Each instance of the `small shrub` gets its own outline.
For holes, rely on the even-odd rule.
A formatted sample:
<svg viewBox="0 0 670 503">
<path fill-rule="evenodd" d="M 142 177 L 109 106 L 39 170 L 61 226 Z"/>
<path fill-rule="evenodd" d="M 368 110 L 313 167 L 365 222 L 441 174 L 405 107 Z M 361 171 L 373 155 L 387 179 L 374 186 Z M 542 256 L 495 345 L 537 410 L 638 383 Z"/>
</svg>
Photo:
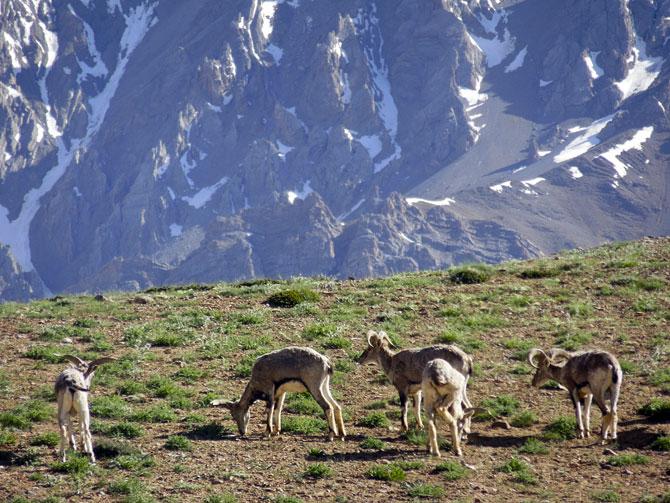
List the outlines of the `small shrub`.
<svg viewBox="0 0 670 503">
<path fill-rule="evenodd" d="M 316 463 L 309 465 L 307 469 L 302 473 L 305 478 L 317 479 L 328 478 L 332 476 L 333 472 L 329 466 L 324 463 Z"/>
<path fill-rule="evenodd" d="M 128 418 L 132 421 L 140 422 L 163 423 L 176 421 L 177 417 L 173 410 L 171 410 L 166 404 L 159 404 L 134 413 Z"/>
<path fill-rule="evenodd" d="M 614 491 L 610 490 L 605 490 L 596 492 L 591 495 L 592 500 L 598 502 L 611 502 L 616 503 L 621 501 L 620 495 Z"/>
<path fill-rule="evenodd" d="M 633 465 L 648 464 L 650 460 L 647 456 L 642 455 L 635 453 L 633 454 L 622 454 L 618 455 L 610 456 L 606 459 L 606 463 L 612 466 L 628 466 Z"/>
<path fill-rule="evenodd" d="M 586 317 L 590 316 L 593 312 L 593 307 L 590 303 L 584 302 L 571 302 L 567 307 L 567 311 L 571 316 L 576 317 Z"/>
<path fill-rule="evenodd" d="M 324 340 L 321 345 L 325 349 L 347 349 L 351 347 L 351 342 L 348 338 L 341 336 L 334 336 L 336 337 L 331 337 Z"/>
<path fill-rule="evenodd" d="M 651 450 L 662 451 L 670 451 L 670 436 L 660 436 L 654 440 L 650 446 Z"/>
<path fill-rule="evenodd" d="M 366 471 L 366 477 L 377 480 L 399 482 L 405 480 L 406 474 L 404 470 L 398 466 L 391 464 L 387 465 L 375 465 Z"/>
<path fill-rule="evenodd" d="M 432 498 L 430 499 L 440 498 L 444 497 L 445 491 L 442 487 L 430 484 L 422 483 L 414 483 L 409 486 L 407 493 L 410 497 L 417 498 Z"/>
<path fill-rule="evenodd" d="M 468 472 L 467 468 L 457 462 L 453 461 L 445 461 L 435 466 L 434 472 L 442 474 L 446 479 L 451 481 L 458 480 L 466 476 Z"/>
<path fill-rule="evenodd" d="M 29 347 L 25 354 L 26 357 L 32 359 L 37 360 L 41 360 L 45 361 L 49 363 L 62 363 L 63 361 L 62 355 L 60 353 L 62 349 L 56 346 L 47 345 L 45 346 L 33 346 Z"/>
<path fill-rule="evenodd" d="M 662 421 L 670 420 L 670 399 L 655 398 L 639 409 L 639 413 L 648 417 L 653 420 Z"/>
<path fill-rule="evenodd" d="M 307 288 L 301 288 L 297 289 L 289 289 L 272 294 L 265 302 L 271 307 L 286 308 L 294 307 L 305 302 L 317 302 L 320 298 L 319 294 Z"/>
<path fill-rule="evenodd" d="M 112 467 L 129 471 L 138 472 L 155 466 L 155 460 L 149 455 L 145 454 L 135 453 L 136 454 L 121 455 L 113 459 L 110 464 Z"/>
<path fill-rule="evenodd" d="M 109 396 L 102 396 L 94 397 L 91 401 L 91 414 L 94 416 L 105 418 L 119 419 L 129 414 L 130 408 L 123 398 L 115 395 L 111 395 Z"/>
<path fill-rule="evenodd" d="M 308 450 L 308 456 L 314 458 L 319 458 L 324 457 L 326 453 L 323 449 L 315 447 L 313 447 Z"/>
<path fill-rule="evenodd" d="M 548 454 L 549 450 L 546 444 L 539 440 L 534 438 L 528 438 L 522 446 L 518 450 L 519 453 L 528 454 L 536 454 L 541 455 Z"/>
<path fill-rule="evenodd" d="M 112 437 L 123 438 L 131 439 L 140 437 L 144 434 L 144 430 L 140 426 L 130 422 L 123 422 L 114 424 L 105 429 L 104 433 Z"/>
<path fill-rule="evenodd" d="M 427 434 L 425 430 L 421 430 L 412 428 L 402 434 L 402 438 L 403 438 L 409 443 L 413 445 L 421 446 L 425 446 L 427 443 Z"/>
<path fill-rule="evenodd" d="M 293 413 L 307 415 L 318 415 L 322 413 L 322 409 L 315 400 L 310 393 L 306 392 L 289 394 L 285 404 L 285 410 Z"/>
<path fill-rule="evenodd" d="M 337 331 L 337 325 L 329 323 L 318 323 L 307 326 L 302 333 L 302 338 L 306 340 L 311 341 L 328 337 L 331 337 L 335 335 Z"/>
<path fill-rule="evenodd" d="M 538 418 L 536 414 L 529 410 L 527 410 L 513 416 L 510 422 L 511 425 L 518 428 L 523 428 L 528 427 L 538 422 Z"/>
<path fill-rule="evenodd" d="M 137 501 L 137 497 L 144 494 L 144 485 L 139 479 L 121 479 L 110 483 L 108 487 L 109 493 L 115 495 L 123 495 L 136 497 L 131 501 Z"/>
<path fill-rule="evenodd" d="M 513 456 L 507 463 L 498 467 L 498 471 L 513 475 L 513 480 L 522 484 L 535 484 L 536 480 L 531 471 L 530 465 L 527 463 Z"/>
<path fill-rule="evenodd" d="M 517 399 L 510 395 L 501 395 L 494 398 L 487 398 L 481 402 L 481 407 L 487 410 L 484 412 L 479 412 L 475 414 L 474 419 L 480 421 L 494 419 L 503 416 L 509 416 L 518 410 L 519 403 Z"/>
<path fill-rule="evenodd" d="M 389 428 L 390 424 L 389 420 L 385 414 L 378 411 L 376 411 L 369 414 L 363 418 L 358 421 L 358 425 L 370 428 Z"/>
<path fill-rule="evenodd" d="M 187 382 L 194 382 L 200 379 L 204 376 L 204 371 L 201 370 L 195 367 L 181 367 L 174 375 L 174 377 L 182 381 Z"/>
<path fill-rule="evenodd" d="M 544 437 L 546 440 L 557 441 L 569 440 L 576 437 L 576 420 L 572 417 L 568 417 L 562 416 L 551 423 L 544 428 Z"/>
<path fill-rule="evenodd" d="M 54 432 L 47 432 L 37 435 L 30 440 L 30 445 L 37 446 L 41 446 L 54 447 L 58 445 L 60 441 L 60 437 L 58 433 Z"/>
<path fill-rule="evenodd" d="M 0 447 L 10 446 L 16 444 L 17 438 L 15 434 L 9 431 L 0 430 Z"/>
<path fill-rule="evenodd" d="M 362 441 L 359 445 L 362 449 L 377 450 L 381 450 L 385 448 L 385 443 L 381 440 L 376 438 L 368 437 Z"/>
<path fill-rule="evenodd" d="M 483 266 L 462 266 L 464 267 L 453 268 L 449 270 L 449 279 L 452 283 L 459 284 L 476 284 L 483 283 L 489 280 L 492 275 L 490 268 Z"/>
<path fill-rule="evenodd" d="M 401 461 L 403 460 L 392 463 L 395 465 L 406 471 L 417 470 L 422 469 L 425 465 L 425 463 L 421 461 Z"/>
<path fill-rule="evenodd" d="M 179 450 L 186 451 L 191 450 L 191 443 L 189 439 L 181 435 L 172 435 L 167 438 L 165 445 L 165 448 L 169 450 Z"/>
<path fill-rule="evenodd" d="M 527 269 L 520 272 L 519 275 L 522 279 L 536 279 L 551 278 L 559 275 L 560 271 L 554 268 L 550 268 L 543 264 Z"/>
<path fill-rule="evenodd" d="M 53 471 L 61 473 L 67 473 L 72 475 L 81 476 L 88 474 L 91 470 L 92 467 L 87 456 L 77 453 L 71 453 L 68 457 L 67 461 L 63 462 L 57 462 L 51 465 Z"/>
<path fill-rule="evenodd" d="M 300 417 L 289 417 L 283 418 L 282 430 L 286 432 L 303 434 L 307 435 L 311 435 L 326 431 L 328 428 L 326 421 L 320 418 L 299 416 Z"/>
</svg>

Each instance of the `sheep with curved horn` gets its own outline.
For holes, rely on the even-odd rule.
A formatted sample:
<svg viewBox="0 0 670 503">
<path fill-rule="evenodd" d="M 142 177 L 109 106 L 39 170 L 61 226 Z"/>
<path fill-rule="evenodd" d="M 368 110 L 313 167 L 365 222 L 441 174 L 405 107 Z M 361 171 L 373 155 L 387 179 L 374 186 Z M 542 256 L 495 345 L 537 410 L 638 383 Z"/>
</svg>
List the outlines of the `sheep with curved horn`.
<svg viewBox="0 0 670 503">
<path fill-rule="evenodd" d="M 240 435 L 246 436 L 250 415 L 249 408 L 257 399 L 267 402 L 267 432 L 268 436 L 281 433 L 281 412 L 286 392 L 309 391 L 325 413 L 329 427 L 329 438 L 331 442 L 335 436 L 346 437 L 346 432 L 343 421 L 341 407 L 331 395 L 329 382 L 334 368 L 327 357 L 310 348 L 304 347 L 288 347 L 259 356 L 253 365 L 250 379 L 239 401 L 231 402 L 216 400 L 209 403 L 214 406 L 222 406 L 228 409 L 236 422 Z"/>
<path fill-rule="evenodd" d="M 92 436 L 90 432 L 90 414 L 88 400 L 91 382 L 97 367 L 106 363 L 116 361 L 115 358 L 105 357 L 88 362 L 72 355 L 65 355 L 61 357 L 74 365 L 60 373 L 55 383 L 55 391 L 57 399 L 60 440 L 60 448 L 59 453 L 62 461 L 66 461 L 66 450 L 69 443 L 76 452 L 77 445 L 70 416 L 79 415 L 81 437 L 84 453 L 89 455 L 91 462 L 95 463 L 92 442 Z"/>
<path fill-rule="evenodd" d="M 393 344 L 388 336 L 384 331 L 376 332 L 370 330 L 367 335 L 368 346 L 358 360 L 358 364 L 377 363 L 398 391 L 402 409 L 401 424 L 404 431 L 408 430 L 407 414 L 408 410 L 408 397 L 412 397 L 417 426 L 423 429 L 423 423 L 421 417 L 421 392 L 422 374 L 427 363 L 437 358 L 447 361 L 453 368 L 464 376 L 465 384 L 462 389 L 462 402 L 468 408 L 472 406 L 467 395 L 467 382 L 472 373 L 472 358 L 455 345 L 436 345 L 423 348 L 407 349 L 396 352 L 392 351 Z M 465 439 L 470 430 L 470 417 L 467 417 L 461 434 Z"/>
<path fill-rule="evenodd" d="M 608 352 L 597 350 L 573 353 L 557 348 L 552 349 L 547 353 L 535 347 L 529 352 L 528 359 L 530 364 L 537 369 L 532 381 L 533 387 L 539 387 L 551 378 L 567 389 L 574 406 L 579 438 L 590 437 L 590 410 L 592 399 L 596 402 L 602 413 L 601 441 L 605 444 L 609 435 L 613 439 L 617 439 L 617 406 L 623 375 L 618 361 L 615 356 Z M 610 407 L 606 402 L 608 394 L 610 399 Z"/>
</svg>

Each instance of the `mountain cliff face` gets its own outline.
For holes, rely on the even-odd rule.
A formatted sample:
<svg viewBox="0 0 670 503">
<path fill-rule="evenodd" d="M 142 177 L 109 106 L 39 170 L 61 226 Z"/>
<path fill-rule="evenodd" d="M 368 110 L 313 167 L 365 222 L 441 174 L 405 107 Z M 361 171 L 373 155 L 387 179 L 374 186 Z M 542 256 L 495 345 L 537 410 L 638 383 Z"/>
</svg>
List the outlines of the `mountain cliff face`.
<svg viewBox="0 0 670 503">
<path fill-rule="evenodd" d="M 22 299 L 54 292 L 144 288 L 154 284 L 319 274 L 359 277 L 446 266 L 463 261 L 496 261 L 534 256 L 561 248 L 670 232 L 669 189 L 669 78 L 670 0 L 527 0 L 523 1 L 435 0 L 344 0 L 336 2 L 309 0 L 4 0 L 0 5 L 0 291 L 1 299 Z"/>
</svg>

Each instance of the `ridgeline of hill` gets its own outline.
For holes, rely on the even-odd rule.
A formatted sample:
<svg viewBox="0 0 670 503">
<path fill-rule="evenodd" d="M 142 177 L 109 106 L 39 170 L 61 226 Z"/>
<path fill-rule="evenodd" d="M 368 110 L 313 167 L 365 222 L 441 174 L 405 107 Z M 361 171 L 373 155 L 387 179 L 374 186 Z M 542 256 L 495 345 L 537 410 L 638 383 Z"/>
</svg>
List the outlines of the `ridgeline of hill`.
<svg viewBox="0 0 670 503">
<path fill-rule="evenodd" d="M 92 297 L 62 297 L 29 303 L 0 306 L 0 501 L 286 501 L 395 501 L 425 498 L 455 501 L 670 501 L 667 451 L 670 447 L 670 238 L 648 239 L 525 262 L 512 262 L 493 267 L 477 266 L 359 281 L 335 281 L 324 278 L 160 288 L 137 294 L 106 294 L 100 301 Z M 354 359 L 363 351 L 367 329 L 385 329 L 400 348 L 442 342 L 455 343 L 473 355 L 476 363 L 469 394 L 475 405 L 487 408 L 491 414 L 479 414 L 461 461 L 445 449 L 442 460 L 427 457 L 423 431 L 400 435 L 398 397 L 377 366 L 357 367 Z M 327 443 L 321 410 L 311 398 L 300 394 L 288 395 L 283 435 L 269 440 L 262 437 L 264 406 L 253 406 L 250 438 L 238 440 L 228 411 L 207 406 L 212 397 L 238 398 L 256 357 L 270 350 L 293 344 L 308 345 L 328 355 L 336 365 L 332 391 L 343 407 L 350 437 L 344 442 Z M 532 370 L 525 360 L 530 347 L 599 348 L 615 352 L 624 368 L 618 443 L 602 447 L 596 439 L 575 440 L 572 406 L 566 392 L 551 385 L 539 390 L 530 387 Z M 112 354 L 120 360 L 100 369 L 94 379 L 91 396 L 94 440 L 99 461 L 96 467 L 73 455 L 66 464 L 57 463 L 56 446 L 58 438 L 52 385 L 68 352 L 87 359 Z M 600 414 L 594 406 L 591 429 L 599 432 Z M 511 427 L 494 428 L 497 419 L 506 421 Z"/>
</svg>

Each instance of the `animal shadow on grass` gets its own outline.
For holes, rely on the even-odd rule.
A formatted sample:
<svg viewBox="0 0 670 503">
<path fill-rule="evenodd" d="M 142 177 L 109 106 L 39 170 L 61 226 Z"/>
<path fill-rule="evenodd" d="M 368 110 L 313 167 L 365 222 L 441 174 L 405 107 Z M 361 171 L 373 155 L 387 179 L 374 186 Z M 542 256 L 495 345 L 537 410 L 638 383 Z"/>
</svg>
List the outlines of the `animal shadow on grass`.
<svg viewBox="0 0 670 503">
<path fill-rule="evenodd" d="M 227 427 L 213 422 L 208 424 L 197 426 L 188 430 L 178 433 L 192 440 L 234 440 L 240 437 L 237 434 Z"/>
<path fill-rule="evenodd" d="M 0 466 L 23 466 L 31 464 L 33 460 L 31 456 L 27 454 L 17 454 L 16 452 L 0 450 Z"/>
<path fill-rule="evenodd" d="M 405 459 L 408 452 L 393 448 L 392 448 L 375 451 L 359 451 L 353 452 L 331 453 L 333 454 L 324 453 L 318 456 L 310 456 L 309 459 L 327 461 L 341 462 L 356 461 L 375 461 L 383 459 L 394 460 L 392 459 L 401 458 Z"/>
<path fill-rule="evenodd" d="M 630 448 L 637 449 L 647 448 L 658 436 L 658 433 L 655 433 L 644 428 L 634 428 L 636 429 L 627 430 L 619 432 L 617 442 L 619 448 L 624 449 Z"/>
</svg>

